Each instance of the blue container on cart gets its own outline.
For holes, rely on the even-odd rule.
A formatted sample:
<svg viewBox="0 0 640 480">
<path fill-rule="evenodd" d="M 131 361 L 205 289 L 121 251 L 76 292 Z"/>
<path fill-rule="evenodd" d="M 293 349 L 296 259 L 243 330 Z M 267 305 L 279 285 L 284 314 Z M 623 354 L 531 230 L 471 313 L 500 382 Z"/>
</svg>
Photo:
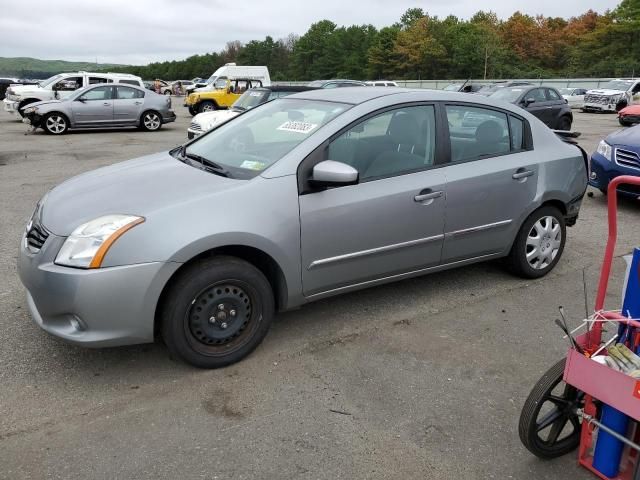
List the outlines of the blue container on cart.
<svg viewBox="0 0 640 480">
<path fill-rule="evenodd" d="M 614 477 L 618 475 L 621 458 L 625 447 L 625 444 L 606 432 L 599 430 L 594 454 L 593 467 L 601 473 L 608 477 Z M 625 281 L 624 296 L 622 308 L 623 315 L 633 318 L 640 318 L 640 249 L 636 248 L 633 252 L 631 264 L 627 272 L 627 277 Z M 625 414 L 608 405 L 603 405 L 601 423 L 623 436 L 627 434 L 629 419 Z M 619 333 L 621 337 L 625 327 L 621 326 Z"/>
</svg>

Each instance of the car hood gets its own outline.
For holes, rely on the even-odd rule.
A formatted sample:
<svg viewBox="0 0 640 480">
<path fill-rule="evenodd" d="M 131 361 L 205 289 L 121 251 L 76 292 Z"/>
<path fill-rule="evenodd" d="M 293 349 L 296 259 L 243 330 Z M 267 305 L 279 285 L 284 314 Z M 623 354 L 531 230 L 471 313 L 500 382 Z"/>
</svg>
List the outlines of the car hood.
<svg viewBox="0 0 640 480">
<path fill-rule="evenodd" d="M 617 95 L 625 93 L 626 92 L 621 90 L 603 89 L 593 89 L 595 90 L 590 90 L 586 93 L 589 94 L 593 94 L 609 96 Z"/>
<path fill-rule="evenodd" d="M 218 111 L 214 111 L 201 113 L 197 115 L 193 118 L 192 122 L 202 125 L 213 124 L 225 121 L 238 115 L 240 113 L 232 110 L 220 110 Z"/>
<path fill-rule="evenodd" d="M 22 108 L 37 107 L 53 104 L 56 104 L 63 103 L 59 100 L 45 100 L 47 101 L 43 101 L 31 103 L 24 107 Z"/>
<path fill-rule="evenodd" d="M 632 105 L 627 107 L 626 107 L 619 111 L 619 115 L 623 116 L 624 115 L 639 115 L 640 113 L 640 105 Z"/>
<path fill-rule="evenodd" d="M 612 145 L 621 145 L 633 148 L 640 152 L 640 130 L 639 126 L 629 128 L 617 130 L 606 137 L 606 142 Z"/>
<path fill-rule="evenodd" d="M 67 236 L 81 224 L 104 215 L 113 214 L 129 214 L 143 216 L 149 218 L 158 210 L 188 201 L 197 201 L 204 197 L 245 184 L 245 181 L 231 179 L 203 171 L 185 164 L 172 157 L 168 152 L 162 152 L 91 171 L 72 178 L 57 186 L 48 193 L 42 204 L 41 222 L 46 228 L 56 235 Z"/>
<path fill-rule="evenodd" d="M 45 89 L 43 89 L 38 85 L 11 85 L 9 88 L 17 95 L 21 95 L 21 96 L 27 93 L 34 93 L 41 92 Z"/>
</svg>

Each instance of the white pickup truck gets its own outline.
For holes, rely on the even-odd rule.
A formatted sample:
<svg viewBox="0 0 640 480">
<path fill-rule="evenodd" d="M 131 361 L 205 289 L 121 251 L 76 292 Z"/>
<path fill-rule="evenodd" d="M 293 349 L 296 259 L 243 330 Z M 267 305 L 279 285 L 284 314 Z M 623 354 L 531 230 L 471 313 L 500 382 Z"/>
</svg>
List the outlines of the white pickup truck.
<svg viewBox="0 0 640 480">
<path fill-rule="evenodd" d="M 632 79 L 624 78 L 620 79 L 611 80 L 597 89 L 588 90 L 585 95 L 582 111 L 601 112 L 615 112 L 629 105 L 636 103 L 640 103 L 640 79 Z"/>
<path fill-rule="evenodd" d="M 4 101 L 4 110 L 12 114 L 18 113 L 20 117 L 24 116 L 21 109 L 29 104 L 37 102 L 64 98 L 76 90 L 96 83 L 119 83 L 135 85 L 144 88 L 144 85 L 140 77 L 128 74 L 112 73 L 93 73 L 81 71 L 79 72 L 58 74 L 35 85 L 12 85 L 7 89 Z"/>
</svg>

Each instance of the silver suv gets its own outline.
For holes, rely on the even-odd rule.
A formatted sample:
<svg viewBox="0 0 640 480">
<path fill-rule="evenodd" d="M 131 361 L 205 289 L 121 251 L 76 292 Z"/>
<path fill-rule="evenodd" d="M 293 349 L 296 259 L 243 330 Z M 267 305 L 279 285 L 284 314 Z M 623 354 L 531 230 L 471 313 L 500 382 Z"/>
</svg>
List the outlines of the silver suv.
<svg viewBox="0 0 640 480">
<path fill-rule="evenodd" d="M 230 364 L 246 356 L 264 339 L 275 313 L 318 299 L 392 281 L 502 257 L 513 272 L 527 278 L 543 277 L 559 262 L 566 240 L 566 226 L 576 222 L 587 181 L 585 155 L 575 146 L 562 141 L 538 119 L 514 105 L 458 93 L 370 87 L 310 91 L 269 102 L 235 118 L 182 147 L 86 173 L 54 188 L 40 201 L 23 235 L 18 272 L 28 291 L 28 304 L 34 320 L 45 330 L 68 341 L 94 347 L 151 342 L 159 332 L 172 353 L 197 366 L 211 368 Z"/>
</svg>

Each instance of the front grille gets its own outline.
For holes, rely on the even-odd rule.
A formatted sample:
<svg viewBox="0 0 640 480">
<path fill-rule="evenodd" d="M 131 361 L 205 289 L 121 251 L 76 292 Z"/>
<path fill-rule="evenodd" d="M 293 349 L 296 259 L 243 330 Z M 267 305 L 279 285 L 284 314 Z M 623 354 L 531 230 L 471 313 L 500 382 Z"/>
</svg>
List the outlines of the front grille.
<svg viewBox="0 0 640 480">
<path fill-rule="evenodd" d="M 48 238 L 49 234 L 44 227 L 35 221 L 33 221 L 29 229 L 28 229 L 26 237 L 28 246 L 33 253 L 39 252 Z"/>
<path fill-rule="evenodd" d="M 590 94 L 585 96 L 584 100 L 586 104 L 587 103 L 606 104 L 610 103 L 611 99 L 612 98 L 607 96 L 601 95 Z"/>
<path fill-rule="evenodd" d="M 640 170 L 640 156 L 635 152 L 623 149 L 617 148 L 615 154 L 615 160 L 617 164 L 623 166 Z"/>
<path fill-rule="evenodd" d="M 191 130 L 202 131 L 202 128 L 200 124 L 196 123 L 192 123 L 191 122 L 190 127 Z"/>
</svg>

